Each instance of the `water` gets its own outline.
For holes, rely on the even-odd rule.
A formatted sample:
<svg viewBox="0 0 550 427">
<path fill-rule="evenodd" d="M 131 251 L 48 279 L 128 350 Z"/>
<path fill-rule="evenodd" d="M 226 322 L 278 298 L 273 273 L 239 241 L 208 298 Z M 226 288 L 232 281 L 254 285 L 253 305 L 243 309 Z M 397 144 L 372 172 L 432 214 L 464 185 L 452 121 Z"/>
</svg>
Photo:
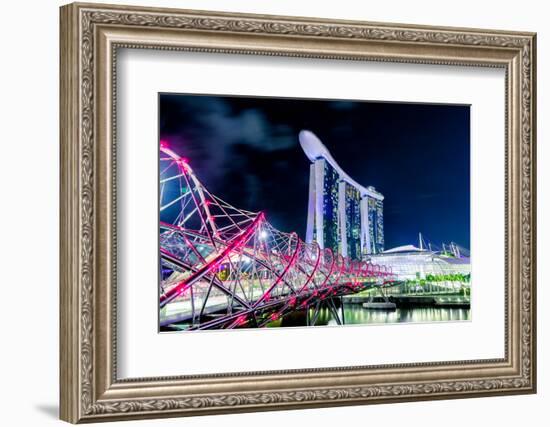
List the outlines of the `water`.
<svg viewBox="0 0 550 427">
<path fill-rule="evenodd" d="M 337 307 L 341 315 L 343 310 L 344 323 L 347 325 L 358 324 L 375 324 L 429 322 L 458 321 L 467 321 L 471 319 L 470 308 L 426 307 L 408 307 L 398 308 L 394 311 L 364 309 L 361 304 L 345 304 L 343 308 Z M 306 314 L 305 310 L 292 313 L 286 316 L 282 319 L 269 325 L 271 327 L 280 327 L 307 326 Z M 315 326 L 334 326 L 338 325 L 336 319 L 328 308 L 321 308 Z M 313 316 L 313 310 L 310 310 L 310 316 Z"/>
</svg>

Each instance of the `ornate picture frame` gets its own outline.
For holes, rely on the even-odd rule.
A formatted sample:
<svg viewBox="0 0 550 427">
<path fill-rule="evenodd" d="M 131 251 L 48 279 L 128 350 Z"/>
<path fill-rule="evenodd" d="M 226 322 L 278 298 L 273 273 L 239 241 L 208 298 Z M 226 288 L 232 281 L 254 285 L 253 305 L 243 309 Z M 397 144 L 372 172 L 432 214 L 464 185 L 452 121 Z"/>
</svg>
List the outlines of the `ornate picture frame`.
<svg viewBox="0 0 550 427">
<path fill-rule="evenodd" d="M 60 250 L 60 418 L 71 423 L 332 406 L 529 393 L 536 393 L 536 107 L 536 34 L 530 33 L 314 19 L 76 3 L 61 7 L 60 118 L 61 155 Z M 116 171 L 116 72 L 117 50 L 123 48 L 331 59 L 456 66 L 498 67 L 505 70 L 505 192 L 505 274 L 505 329 L 504 358 L 495 359 L 322 368 L 127 379 L 117 378 L 116 287 L 117 250 Z"/>
</svg>

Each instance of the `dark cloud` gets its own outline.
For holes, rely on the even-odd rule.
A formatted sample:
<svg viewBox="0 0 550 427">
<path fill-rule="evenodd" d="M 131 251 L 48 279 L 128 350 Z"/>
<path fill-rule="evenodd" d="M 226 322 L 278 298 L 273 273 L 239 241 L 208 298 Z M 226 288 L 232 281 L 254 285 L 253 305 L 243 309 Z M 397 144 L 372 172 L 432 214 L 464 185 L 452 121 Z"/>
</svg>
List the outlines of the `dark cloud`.
<svg viewBox="0 0 550 427">
<path fill-rule="evenodd" d="M 335 110 L 346 111 L 352 110 L 356 107 L 356 103 L 352 101 L 336 101 L 330 102 L 329 100 L 329 107 Z"/>
<path fill-rule="evenodd" d="M 237 111 L 232 108 L 227 98 L 217 97 L 163 95 L 163 108 L 161 121 L 163 136 L 173 144 L 186 150 L 186 156 L 201 160 L 197 168 L 204 170 L 211 181 L 216 185 L 216 181 L 224 178 L 238 167 L 249 190 L 259 188 L 256 175 L 249 174 L 243 161 L 242 150 L 246 147 L 253 152 L 269 153 L 296 147 L 297 135 L 289 126 L 270 122 L 266 114 L 257 108 L 248 108 Z M 252 193 L 249 199 L 256 199 Z"/>
</svg>

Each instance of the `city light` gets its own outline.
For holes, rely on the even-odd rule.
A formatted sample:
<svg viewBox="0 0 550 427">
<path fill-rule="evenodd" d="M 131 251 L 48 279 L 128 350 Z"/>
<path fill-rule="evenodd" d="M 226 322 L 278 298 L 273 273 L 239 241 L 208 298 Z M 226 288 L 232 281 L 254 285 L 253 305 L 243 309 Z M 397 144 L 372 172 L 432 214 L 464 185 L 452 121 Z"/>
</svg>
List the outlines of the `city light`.
<svg viewBox="0 0 550 427">
<path fill-rule="evenodd" d="M 314 155 L 311 166 L 314 173 L 322 177 L 322 188 L 315 187 L 316 183 L 310 183 L 310 199 L 305 242 L 295 233 L 285 233 L 274 228 L 262 212 L 251 212 L 232 206 L 209 192 L 196 175 L 190 164 L 161 141 L 160 214 L 160 233 L 161 279 L 159 304 L 161 329 L 176 326 L 178 330 L 229 329 L 244 327 L 266 327 L 277 321 L 285 321 L 290 313 L 303 312 L 313 313 L 308 325 L 316 323 L 321 309 L 329 311 L 338 324 L 343 324 L 334 300 L 341 304 L 349 297 L 372 302 L 375 294 L 385 301 L 372 303 L 384 307 L 392 305 L 387 298 L 393 295 L 405 297 L 435 293 L 434 302 L 442 304 L 469 304 L 470 267 L 466 249 L 453 246 L 439 253 L 412 246 L 384 250 L 383 196 L 372 187 L 361 186 L 341 170 L 328 151 L 310 131 L 302 147 L 308 156 Z"/>
</svg>

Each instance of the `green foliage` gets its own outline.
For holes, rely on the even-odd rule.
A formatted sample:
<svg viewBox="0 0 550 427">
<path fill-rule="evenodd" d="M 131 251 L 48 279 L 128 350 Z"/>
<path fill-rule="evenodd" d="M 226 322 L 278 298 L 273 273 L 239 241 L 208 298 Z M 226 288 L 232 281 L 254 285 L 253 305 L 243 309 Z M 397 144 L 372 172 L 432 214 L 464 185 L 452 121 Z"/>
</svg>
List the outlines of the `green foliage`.
<svg viewBox="0 0 550 427">
<path fill-rule="evenodd" d="M 427 274 L 426 277 L 426 281 L 431 282 L 440 282 L 451 281 L 456 282 L 469 283 L 471 278 L 471 274 L 466 274 L 457 273 L 453 274 L 439 274 L 441 275 Z"/>
</svg>

